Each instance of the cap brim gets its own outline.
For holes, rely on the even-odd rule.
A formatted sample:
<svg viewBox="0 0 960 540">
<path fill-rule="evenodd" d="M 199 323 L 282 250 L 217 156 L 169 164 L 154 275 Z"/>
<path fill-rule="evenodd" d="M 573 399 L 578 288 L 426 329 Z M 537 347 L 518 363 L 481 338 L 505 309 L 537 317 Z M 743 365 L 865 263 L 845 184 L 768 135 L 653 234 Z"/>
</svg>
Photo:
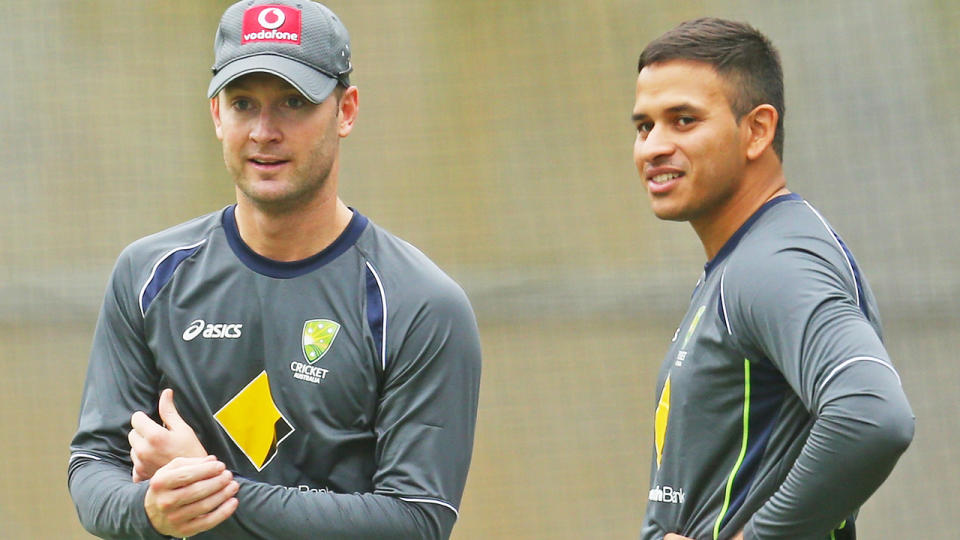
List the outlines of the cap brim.
<svg viewBox="0 0 960 540">
<path fill-rule="evenodd" d="M 315 103 L 321 103 L 326 99 L 338 83 L 337 79 L 328 76 L 304 64 L 292 59 L 271 54 L 264 54 L 240 58 L 224 66 L 213 76 L 208 89 L 208 98 L 214 97 L 229 83 L 237 78 L 250 73 L 260 72 L 272 74 L 285 80 L 311 101 Z"/>
</svg>

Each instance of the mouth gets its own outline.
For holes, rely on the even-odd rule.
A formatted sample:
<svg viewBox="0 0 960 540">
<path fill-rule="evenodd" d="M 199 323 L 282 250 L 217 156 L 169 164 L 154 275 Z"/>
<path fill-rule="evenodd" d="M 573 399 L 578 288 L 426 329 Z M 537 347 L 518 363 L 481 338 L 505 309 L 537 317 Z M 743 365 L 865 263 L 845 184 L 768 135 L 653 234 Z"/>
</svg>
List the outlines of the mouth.
<svg viewBox="0 0 960 540">
<path fill-rule="evenodd" d="M 655 184 L 659 185 L 663 185 L 675 179 L 682 177 L 684 173 L 674 172 L 670 172 L 668 173 L 663 173 L 648 177 L 648 181 Z"/>
<path fill-rule="evenodd" d="M 268 171 L 276 170 L 288 162 L 289 161 L 277 157 L 269 156 L 254 156 L 247 159 L 252 166 L 258 169 Z"/>
<path fill-rule="evenodd" d="M 648 192 L 652 195 L 665 195 L 673 190 L 675 186 L 679 184 L 680 179 L 684 177 L 685 173 L 672 167 L 659 167 L 657 168 L 651 168 L 646 174 Z"/>
</svg>

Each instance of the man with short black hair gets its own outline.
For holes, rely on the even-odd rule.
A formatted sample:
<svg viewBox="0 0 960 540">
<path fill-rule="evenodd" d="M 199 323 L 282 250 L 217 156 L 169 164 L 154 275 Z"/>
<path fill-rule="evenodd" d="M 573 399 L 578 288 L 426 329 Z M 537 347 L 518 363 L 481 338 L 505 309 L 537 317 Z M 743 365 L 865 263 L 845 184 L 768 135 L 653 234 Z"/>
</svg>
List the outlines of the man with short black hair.
<svg viewBox="0 0 960 540">
<path fill-rule="evenodd" d="M 768 39 L 749 25 L 709 17 L 685 22 L 649 44 L 640 56 L 633 119 L 638 130 L 633 155 L 655 213 L 660 219 L 689 221 L 704 247 L 708 261 L 658 375 L 654 442 L 647 510 L 642 531 L 643 539 L 854 539 L 857 509 L 880 486 L 912 439 L 914 419 L 898 376 L 883 345 L 876 301 L 854 258 L 837 233 L 811 205 L 787 189 L 782 167 L 784 99 L 780 58 Z"/>
<path fill-rule="evenodd" d="M 318 538 L 399 539 L 448 537 L 456 520 L 471 456 L 480 378 L 480 345 L 474 314 L 462 289 L 417 249 L 375 225 L 338 198 L 339 140 L 351 134 L 358 110 L 358 89 L 350 84 L 351 59 L 348 32 L 331 10 L 312 1 L 244 0 L 226 9 L 216 35 L 214 73 L 208 92 L 211 113 L 227 169 L 235 180 L 237 204 L 134 242 L 122 252 L 114 270 L 95 332 L 77 433 L 72 442 L 67 481 L 81 521 L 89 532 L 108 538 Z"/>
</svg>

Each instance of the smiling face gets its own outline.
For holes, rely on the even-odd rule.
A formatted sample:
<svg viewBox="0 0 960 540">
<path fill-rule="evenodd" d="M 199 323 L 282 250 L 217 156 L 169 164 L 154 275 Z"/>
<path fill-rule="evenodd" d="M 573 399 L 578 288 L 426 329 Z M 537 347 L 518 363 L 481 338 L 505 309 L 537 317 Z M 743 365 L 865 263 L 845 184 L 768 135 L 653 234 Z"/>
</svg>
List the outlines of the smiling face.
<svg viewBox="0 0 960 540">
<path fill-rule="evenodd" d="M 633 119 L 638 130 L 633 152 L 635 163 L 646 188 L 656 217 L 667 220 L 690 221 L 696 229 L 721 219 L 725 211 L 733 207 L 737 195 L 742 186 L 746 168 L 749 130 L 739 124 L 731 108 L 727 91 L 727 84 L 708 63 L 684 60 L 673 60 L 645 66 L 638 75 Z"/>
<path fill-rule="evenodd" d="M 236 182 L 239 203 L 249 203 L 264 211 L 281 212 L 306 205 L 320 197 L 335 197 L 339 149 L 339 138 L 349 134 L 356 111 L 356 88 L 347 89 L 339 99 L 337 92 L 331 93 L 321 104 L 312 103 L 281 78 L 263 73 L 253 73 L 234 80 L 211 100 L 211 110 L 217 134 L 222 143 L 225 164 Z"/>
</svg>

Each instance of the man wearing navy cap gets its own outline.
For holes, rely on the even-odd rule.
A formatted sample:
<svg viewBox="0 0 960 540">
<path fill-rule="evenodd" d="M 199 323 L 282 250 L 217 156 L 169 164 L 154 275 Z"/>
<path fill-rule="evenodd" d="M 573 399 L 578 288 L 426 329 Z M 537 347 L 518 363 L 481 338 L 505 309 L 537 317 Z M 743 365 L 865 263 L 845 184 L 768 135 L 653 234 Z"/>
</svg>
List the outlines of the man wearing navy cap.
<svg viewBox="0 0 960 540">
<path fill-rule="evenodd" d="M 214 74 L 207 94 L 226 166 L 236 183 L 236 204 L 134 242 L 123 251 L 112 274 L 95 333 L 77 432 L 72 442 L 67 481 L 82 523 L 89 532 L 107 538 L 447 538 L 457 517 L 471 455 L 480 377 L 480 346 L 475 318 L 463 290 L 417 249 L 388 233 L 338 198 L 339 140 L 351 133 L 358 111 L 358 92 L 348 79 L 352 70 L 348 32 L 334 13 L 314 2 L 244 0 L 227 9 L 216 34 Z"/>
</svg>

